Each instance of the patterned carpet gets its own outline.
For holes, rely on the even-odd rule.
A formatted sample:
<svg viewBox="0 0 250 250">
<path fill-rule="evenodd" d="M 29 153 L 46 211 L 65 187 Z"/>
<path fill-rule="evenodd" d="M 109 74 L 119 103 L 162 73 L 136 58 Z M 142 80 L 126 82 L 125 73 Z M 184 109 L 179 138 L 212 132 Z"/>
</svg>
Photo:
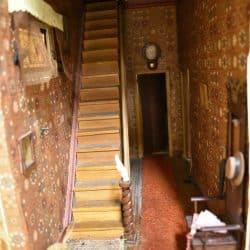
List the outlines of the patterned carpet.
<svg viewBox="0 0 250 250">
<path fill-rule="evenodd" d="M 166 156 L 151 156 L 149 157 L 145 157 L 143 161 L 143 187 L 142 192 L 143 196 L 142 205 L 141 233 L 142 239 L 142 243 L 140 249 L 145 250 L 185 250 L 185 243 L 186 225 L 182 206 L 177 194 L 177 190 L 171 162 Z"/>
</svg>

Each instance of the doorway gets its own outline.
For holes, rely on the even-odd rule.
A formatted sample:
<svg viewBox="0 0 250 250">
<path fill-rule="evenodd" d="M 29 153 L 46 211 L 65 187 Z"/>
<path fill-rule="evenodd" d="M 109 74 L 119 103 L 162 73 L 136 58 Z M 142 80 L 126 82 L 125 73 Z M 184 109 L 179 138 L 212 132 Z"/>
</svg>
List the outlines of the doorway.
<svg viewBox="0 0 250 250">
<path fill-rule="evenodd" d="M 143 145 L 143 155 L 149 155 L 155 153 L 165 153 L 169 151 L 168 124 L 167 96 L 166 77 L 166 73 L 148 73 L 146 74 L 138 74 L 137 77 L 138 88 L 140 101 L 141 120 L 141 124 Z"/>
</svg>

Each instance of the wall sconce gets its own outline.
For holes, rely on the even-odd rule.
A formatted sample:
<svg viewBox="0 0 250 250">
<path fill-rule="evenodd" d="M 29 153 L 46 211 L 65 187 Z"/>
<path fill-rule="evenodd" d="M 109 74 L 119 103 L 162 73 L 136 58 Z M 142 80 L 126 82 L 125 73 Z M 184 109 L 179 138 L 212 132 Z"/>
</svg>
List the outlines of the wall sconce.
<svg viewBox="0 0 250 250">
<path fill-rule="evenodd" d="M 40 128 L 40 134 L 41 136 L 45 136 L 49 134 L 49 128 L 45 127 L 41 127 L 43 128 Z"/>
<path fill-rule="evenodd" d="M 151 43 L 147 43 L 143 48 L 143 52 L 145 59 L 146 57 L 148 67 L 150 70 L 157 69 L 158 65 L 158 60 L 161 54 L 161 51 L 158 45 L 150 42 Z"/>
</svg>

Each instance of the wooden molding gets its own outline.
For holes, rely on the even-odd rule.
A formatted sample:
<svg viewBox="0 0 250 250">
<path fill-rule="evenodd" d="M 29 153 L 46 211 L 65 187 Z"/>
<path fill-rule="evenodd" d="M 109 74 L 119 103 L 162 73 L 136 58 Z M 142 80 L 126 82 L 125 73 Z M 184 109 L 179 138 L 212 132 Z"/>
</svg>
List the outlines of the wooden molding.
<svg viewBox="0 0 250 250">
<path fill-rule="evenodd" d="M 137 76 L 143 74 L 156 74 L 161 73 L 165 74 L 166 97 L 167 113 L 168 133 L 168 152 L 170 157 L 173 156 L 172 132 L 171 128 L 171 124 L 170 101 L 170 80 L 171 82 L 170 74 L 170 70 L 166 69 L 168 70 L 154 70 L 154 72 L 150 71 L 151 70 L 141 71 L 137 71 L 135 74 L 136 89 L 135 90 L 135 99 L 136 119 L 137 134 L 138 152 L 138 157 L 141 158 L 144 156 L 144 151 L 143 130 L 143 120 L 141 106 L 141 102 L 138 84 L 138 81 Z"/>
<path fill-rule="evenodd" d="M 136 3 L 127 3 L 125 7 L 127 9 L 135 9 L 151 7 L 155 7 L 171 5 L 176 5 L 176 0 L 159 0 L 157 1 L 153 1 L 150 3 L 144 3 L 140 4 Z"/>
</svg>

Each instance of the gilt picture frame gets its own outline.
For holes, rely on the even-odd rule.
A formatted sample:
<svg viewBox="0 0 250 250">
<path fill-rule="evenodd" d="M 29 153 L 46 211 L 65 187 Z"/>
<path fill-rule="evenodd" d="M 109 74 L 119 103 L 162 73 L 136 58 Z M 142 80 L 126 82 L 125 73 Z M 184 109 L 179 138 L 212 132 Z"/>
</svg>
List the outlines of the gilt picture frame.
<svg viewBox="0 0 250 250">
<path fill-rule="evenodd" d="M 19 137 L 18 141 L 19 151 L 21 161 L 20 165 L 21 173 L 25 174 L 24 173 L 35 164 L 34 145 L 33 132 L 31 131 L 28 132 Z"/>
</svg>

